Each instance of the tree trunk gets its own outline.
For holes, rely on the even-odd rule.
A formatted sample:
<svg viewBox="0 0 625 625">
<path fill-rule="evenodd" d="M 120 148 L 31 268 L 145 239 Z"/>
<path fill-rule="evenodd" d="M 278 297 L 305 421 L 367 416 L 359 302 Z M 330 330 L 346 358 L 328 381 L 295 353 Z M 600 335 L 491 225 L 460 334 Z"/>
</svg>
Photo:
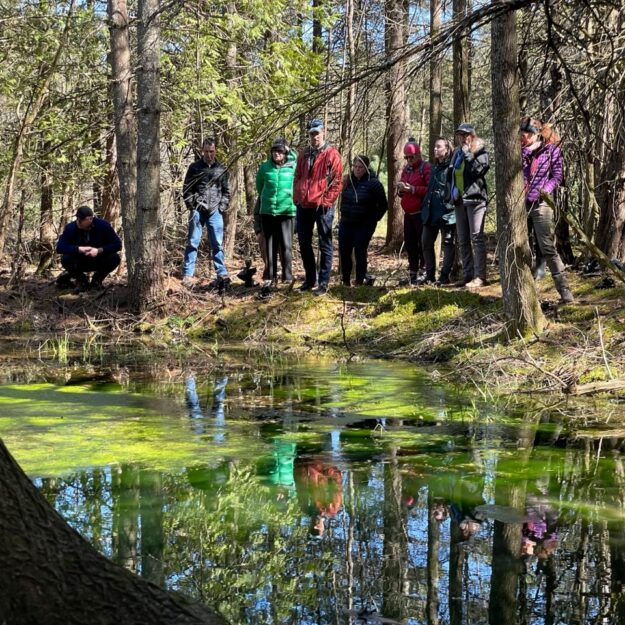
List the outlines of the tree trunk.
<svg viewBox="0 0 625 625">
<path fill-rule="evenodd" d="M 625 77 L 621 73 L 618 86 L 617 97 L 611 129 L 613 133 L 611 148 L 607 153 L 607 162 L 603 171 L 599 203 L 601 212 L 597 231 L 596 244 L 609 258 L 625 259 L 625 132 L 623 111 L 625 104 Z"/>
<path fill-rule="evenodd" d="M 46 273 L 52 264 L 54 258 L 55 238 L 55 233 L 53 219 L 53 182 L 52 175 L 49 168 L 49 160 L 47 156 L 40 161 L 41 171 L 41 187 L 40 210 L 39 233 L 39 259 L 38 266 L 36 270 L 36 275 L 42 275 Z M 44 154 L 48 155 L 49 145 L 44 144 L 43 149 Z"/>
<path fill-rule="evenodd" d="M 250 165 L 245 165 L 243 169 L 245 185 L 245 203 L 247 215 L 252 216 L 254 213 L 254 208 L 256 201 L 256 177 L 257 167 L 254 165 L 248 164 Z"/>
<path fill-rule="evenodd" d="M 346 161 L 351 164 L 353 157 L 353 147 L 354 143 L 353 130 L 354 109 L 356 98 L 356 84 L 354 80 L 356 65 L 356 51 L 354 35 L 354 0 L 345 0 L 345 40 L 347 63 L 347 74 L 345 77 L 349 82 L 346 95 L 347 99 L 344 109 L 341 132 L 341 153 Z"/>
<path fill-rule="evenodd" d="M 231 259 L 233 255 L 237 226 L 237 219 L 243 188 L 243 169 L 239 158 L 229 166 L 230 201 L 228 209 L 223 215 L 224 223 L 224 237 L 223 246 L 226 259 Z M 227 81 L 234 81 L 237 76 L 237 61 L 238 49 L 236 41 L 232 41 L 228 47 L 225 60 L 225 77 Z M 237 151 L 238 134 L 234 129 L 237 125 L 237 120 L 233 117 L 230 121 L 231 130 L 224 135 L 224 143 L 229 153 L 234 155 Z M 237 15 L 237 8 L 235 3 L 229 3 L 228 8 L 228 15 Z"/>
<path fill-rule="evenodd" d="M 0 440 L 0 559 L 4 565 L 0 569 L 0 622 L 16 625 L 120 625 L 157 625 L 190 624 L 225 625 L 225 619 L 199 604 L 189 603 L 115 565 L 99 553 L 61 518 L 29 480 Z"/>
<path fill-rule="evenodd" d="M 390 461 L 384 465 L 384 505 L 383 509 L 384 527 L 382 577 L 382 614 L 390 619 L 401 621 L 406 617 L 406 602 L 403 589 L 406 565 L 406 531 L 403 520 L 403 513 L 401 499 L 401 490 L 402 478 L 398 465 L 395 448 L 390 451 Z"/>
<path fill-rule="evenodd" d="M 431 162 L 434 162 L 434 144 L 437 138 L 441 135 L 442 129 L 442 89 L 443 67 L 441 54 L 435 54 L 430 61 L 430 116 L 429 139 L 429 157 Z M 432 40 L 440 34 L 441 25 L 442 5 L 441 0 L 431 0 L 430 5 L 430 18 L 431 30 L 430 36 Z"/>
<path fill-rule="evenodd" d="M 521 151 L 518 138 L 518 125 L 520 116 L 517 65 L 517 42 L 515 13 L 511 12 L 492 21 L 491 49 L 493 123 L 496 171 L 497 224 L 499 261 L 505 314 L 509 320 L 509 336 L 541 331 L 545 322 L 537 295 L 531 271 L 531 256 L 529 247 L 524 187 L 521 168 Z"/>
<path fill-rule="evenodd" d="M 142 312 L 157 300 L 162 294 L 163 276 L 163 232 L 160 217 L 160 18 L 159 14 L 160 0 L 139 0 L 138 48 L 139 66 L 137 74 L 138 117 L 137 150 L 137 218 L 136 222 L 137 246 L 134 270 L 129 275 L 130 307 L 137 312 Z"/>
<path fill-rule="evenodd" d="M 439 568 L 440 530 L 439 523 L 435 517 L 434 512 L 436 503 L 429 488 L 428 491 L 428 521 L 427 570 L 427 594 L 426 603 L 427 625 L 439 625 L 439 577 L 440 573 Z"/>
<path fill-rule="evenodd" d="M 470 104 L 470 38 L 466 32 L 461 32 L 454 38 L 453 45 L 453 87 L 454 91 L 453 114 L 454 128 L 464 122 L 469 122 L 471 117 Z M 467 0 L 453 0 L 452 14 L 454 22 L 458 22 L 465 17 L 467 10 Z"/>
<path fill-rule="evenodd" d="M 401 175 L 403 160 L 402 148 L 406 138 L 406 91 L 405 87 L 406 61 L 401 59 L 389 69 L 387 75 L 387 103 L 386 110 L 387 126 L 386 149 L 388 180 L 388 213 L 386 245 L 389 250 L 398 250 L 403 242 L 403 213 L 401 208 L 400 199 L 395 191 Z M 403 0 L 385 0 L 385 37 L 386 57 L 389 61 L 400 55 L 406 42 L 405 27 L 407 12 Z"/>
<path fill-rule="evenodd" d="M 106 143 L 105 174 L 101 191 L 102 215 L 105 220 L 109 221 L 114 228 L 117 228 L 117 224 L 120 214 L 120 190 L 119 181 L 117 173 L 117 158 L 116 139 L 114 133 L 108 133 Z"/>
<path fill-rule="evenodd" d="M 117 153 L 117 169 L 120 192 L 122 223 L 124 238 L 125 254 L 129 276 L 134 272 L 134 262 L 136 231 L 136 195 L 137 181 L 136 144 L 136 130 L 134 112 L 133 79 L 131 65 L 129 20 L 126 0 L 108 0 L 108 10 L 110 37 L 110 60 L 112 76 L 112 92 Z"/>
</svg>

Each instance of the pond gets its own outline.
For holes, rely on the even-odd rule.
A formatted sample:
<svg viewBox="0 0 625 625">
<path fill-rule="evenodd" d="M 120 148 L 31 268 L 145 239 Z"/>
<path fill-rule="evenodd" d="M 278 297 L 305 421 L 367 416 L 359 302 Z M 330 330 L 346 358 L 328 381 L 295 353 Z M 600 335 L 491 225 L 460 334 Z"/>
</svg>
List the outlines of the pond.
<svg viewBox="0 0 625 625">
<path fill-rule="evenodd" d="M 157 379 L 98 379 L 72 384 L 6 384 L 0 387 L 0 436 L 42 493 L 64 518 L 106 556 L 154 582 L 214 605 L 234 624 L 426 623 L 441 624 L 624 623 L 625 619 L 625 465 L 621 451 L 624 407 L 617 402 L 592 407 L 536 398 L 504 402 L 431 381 L 432 376 L 413 367 L 373 361 L 342 366 L 321 361 L 299 361 L 261 370 L 218 368 L 204 373 L 180 372 Z"/>
</svg>

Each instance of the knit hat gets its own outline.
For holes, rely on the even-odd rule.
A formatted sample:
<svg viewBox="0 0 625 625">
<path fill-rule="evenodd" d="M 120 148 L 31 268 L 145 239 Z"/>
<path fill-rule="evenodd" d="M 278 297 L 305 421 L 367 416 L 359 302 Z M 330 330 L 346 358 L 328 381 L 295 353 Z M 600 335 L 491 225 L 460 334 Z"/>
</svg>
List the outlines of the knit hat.
<svg viewBox="0 0 625 625">
<path fill-rule="evenodd" d="M 77 210 L 75 216 L 80 220 L 84 219 L 88 217 L 92 217 L 94 216 L 94 212 L 90 207 L 86 206 L 80 206 Z"/>
<path fill-rule="evenodd" d="M 283 138 L 276 138 L 273 143 L 271 147 L 271 151 L 274 152 L 280 152 L 286 154 L 288 151 L 287 147 L 286 142 Z"/>
<path fill-rule="evenodd" d="M 455 133 L 458 134 L 464 134 L 476 136 L 476 133 L 475 128 L 472 124 L 468 123 L 462 123 L 456 128 Z"/>
<path fill-rule="evenodd" d="M 409 142 L 404 145 L 403 152 L 405 156 L 420 156 L 421 154 L 420 145 L 410 142 Z"/>
</svg>

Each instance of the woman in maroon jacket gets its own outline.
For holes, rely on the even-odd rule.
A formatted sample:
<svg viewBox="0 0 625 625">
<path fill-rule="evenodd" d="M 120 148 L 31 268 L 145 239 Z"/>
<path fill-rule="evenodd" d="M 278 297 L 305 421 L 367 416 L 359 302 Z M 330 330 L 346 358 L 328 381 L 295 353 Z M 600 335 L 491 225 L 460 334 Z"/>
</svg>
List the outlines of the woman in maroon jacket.
<svg viewBox="0 0 625 625">
<path fill-rule="evenodd" d="M 561 303 L 569 303 L 574 301 L 564 270 L 564 265 L 557 252 L 554 233 L 555 228 L 553 210 L 543 199 L 545 195 L 550 196 L 563 181 L 563 156 L 557 143 L 546 141 L 543 136 L 543 123 L 537 119 L 526 117 L 521 120 L 520 135 L 522 149 L 523 171 L 526 193 L 526 205 L 528 212 L 528 219 L 534 230 L 537 245 L 551 272 L 557 290 L 561 297 Z"/>
<path fill-rule="evenodd" d="M 409 258 L 410 285 L 418 285 L 418 272 L 425 267 L 421 241 L 422 237 L 423 223 L 421 217 L 421 205 L 428 189 L 430 174 L 430 164 L 422 160 L 420 146 L 410 140 L 404 147 L 404 157 L 407 163 L 402 172 L 400 180 L 397 186 L 397 192 L 401 199 L 401 205 L 404 212 L 404 244 Z"/>
</svg>

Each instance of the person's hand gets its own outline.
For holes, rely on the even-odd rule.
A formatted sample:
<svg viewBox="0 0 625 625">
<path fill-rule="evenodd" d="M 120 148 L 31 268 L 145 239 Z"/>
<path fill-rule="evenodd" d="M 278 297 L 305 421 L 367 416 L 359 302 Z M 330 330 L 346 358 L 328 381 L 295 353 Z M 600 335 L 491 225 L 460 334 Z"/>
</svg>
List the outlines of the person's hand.
<svg viewBox="0 0 625 625">
<path fill-rule="evenodd" d="M 99 253 L 99 252 L 98 248 L 90 247 L 86 246 L 84 247 L 80 247 L 78 248 L 79 252 L 89 257 L 97 257 Z"/>
</svg>

